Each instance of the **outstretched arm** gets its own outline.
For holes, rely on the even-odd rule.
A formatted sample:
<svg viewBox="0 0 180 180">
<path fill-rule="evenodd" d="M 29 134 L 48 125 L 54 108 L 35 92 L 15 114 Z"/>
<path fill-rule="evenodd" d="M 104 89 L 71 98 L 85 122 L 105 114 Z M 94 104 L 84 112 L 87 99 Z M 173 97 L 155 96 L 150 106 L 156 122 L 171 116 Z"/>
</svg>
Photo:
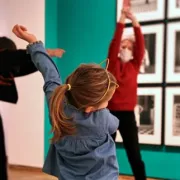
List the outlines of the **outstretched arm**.
<svg viewBox="0 0 180 180">
<path fill-rule="evenodd" d="M 31 61 L 31 57 L 29 54 L 28 55 L 26 50 L 4 50 L 0 51 L 0 72 L 10 72 L 12 73 L 14 77 L 18 77 L 27 75 L 33 73 L 37 71 L 37 68 L 33 65 L 35 64 Z M 64 52 L 64 50 L 60 49 L 46 49 L 47 53 L 52 57 L 61 57 Z"/>
<path fill-rule="evenodd" d="M 38 42 L 34 41 L 34 44 L 29 44 L 27 48 L 28 53 L 31 55 L 31 58 L 33 62 L 36 67 L 41 73 L 43 77 L 45 82 L 44 85 L 44 91 L 49 102 L 52 93 L 55 89 L 58 86 L 62 84 L 62 83 L 58 70 L 56 66 L 52 60 L 46 52 L 42 42 Z"/>
<path fill-rule="evenodd" d="M 29 44 L 27 48 L 28 53 L 29 53 L 33 62 L 36 67 L 41 73 L 44 79 L 44 91 L 46 95 L 48 101 L 48 105 L 51 96 L 53 92 L 57 86 L 61 85 L 62 82 L 57 68 L 56 66 L 50 57 L 47 53 L 45 48 L 44 47 L 42 42 L 37 42 L 37 41 L 36 37 L 32 34 L 27 33 L 27 29 L 26 28 L 22 26 L 16 25 L 15 27 L 14 25 L 13 31 L 16 36 L 28 42 Z"/>
<path fill-rule="evenodd" d="M 124 11 L 125 10 L 122 10 L 121 15 L 119 21 L 116 26 L 116 30 L 112 41 L 110 45 L 108 55 L 109 61 L 109 65 L 108 69 L 111 70 L 116 66 L 117 57 L 119 52 L 120 44 L 123 32 L 125 25 L 124 25 L 126 17 Z"/>
<path fill-rule="evenodd" d="M 3 72 L 8 72 L 12 70 L 13 68 L 21 65 L 26 63 L 30 63 L 31 62 L 33 64 L 31 60 L 30 54 L 29 56 L 26 51 L 27 50 L 3 50 L 1 51 L 0 52 L 0 71 Z"/>
<path fill-rule="evenodd" d="M 126 12 L 126 17 L 131 20 L 133 25 L 135 37 L 134 55 L 134 60 L 133 62 L 138 69 L 138 72 L 140 67 L 144 56 L 145 50 L 144 36 L 143 36 L 140 25 L 135 16 L 129 11 Z"/>
</svg>

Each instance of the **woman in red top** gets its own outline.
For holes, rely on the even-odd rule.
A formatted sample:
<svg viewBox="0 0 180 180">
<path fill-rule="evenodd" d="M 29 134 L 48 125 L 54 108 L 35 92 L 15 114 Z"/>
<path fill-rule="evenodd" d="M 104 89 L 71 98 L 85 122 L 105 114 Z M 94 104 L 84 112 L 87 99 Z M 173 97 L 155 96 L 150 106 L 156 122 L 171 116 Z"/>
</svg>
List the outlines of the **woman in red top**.
<svg viewBox="0 0 180 180">
<path fill-rule="evenodd" d="M 121 15 L 120 19 L 117 25 L 114 37 L 111 43 L 108 56 L 109 60 L 109 65 L 108 69 L 116 78 L 118 82 L 119 86 L 110 102 L 108 107 L 113 115 L 115 115 L 120 121 L 119 131 L 120 131 L 130 164 L 134 175 L 136 180 L 145 180 L 146 178 L 145 167 L 141 157 L 138 139 L 138 131 L 135 118 L 134 111 L 137 99 L 137 78 L 139 70 L 144 54 L 145 50 L 144 43 L 144 39 L 143 35 L 141 31 L 140 25 L 132 13 L 127 9 L 123 9 Z M 124 27 L 125 27 L 124 23 L 126 18 L 132 21 L 132 24 L 134 29 L 134 33 L 135 37 L 122 38 Z M 112 138 L 115 139 L 116 135 L 115 133 Z"/>
</svg>

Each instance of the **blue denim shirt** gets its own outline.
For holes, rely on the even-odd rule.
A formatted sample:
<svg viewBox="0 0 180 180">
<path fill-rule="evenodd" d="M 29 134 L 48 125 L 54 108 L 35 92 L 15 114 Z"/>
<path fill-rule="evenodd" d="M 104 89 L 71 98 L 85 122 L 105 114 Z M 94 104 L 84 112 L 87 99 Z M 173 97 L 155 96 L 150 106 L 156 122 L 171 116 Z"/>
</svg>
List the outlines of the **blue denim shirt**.
<svg viewBox="0 0 180 180">
<path fill-rule="evenodd" d="M 74 107 L 65 103 L 64 108 L 65 112 L 67 116 L 74 117 L 73 121 L 76 123 L 77 130 L 77 134 L 73 136 L 66 136 L 57 142 L 51 145 L 47 156 L 45 162 L 43 169 L 44 172 L 57 177 L 60 180 L 118 180 L 119 173 L 117 160 L 116 155 L 116 149 L 115 144 L 111 136 L 117 129 L 119 124 L 119 120 L 114 116 L 110 113 L 108 109 L 104 109 L 94 112 L 87 114 L 83 112 L 78 110 Z M 62 83 L 58 70 L 51 58 L 47 54 L 45 49 L 42 43 L 36 43 L 38 44 L 29 45 L 27 49 L 29 54 L 30 54 L 33 62 L 39 71 L 41 72 L 44 79 L 44 91 L 47 99 L 48 105 L 51 95 L 56 87 L 61 85 Z"/>
</svg>

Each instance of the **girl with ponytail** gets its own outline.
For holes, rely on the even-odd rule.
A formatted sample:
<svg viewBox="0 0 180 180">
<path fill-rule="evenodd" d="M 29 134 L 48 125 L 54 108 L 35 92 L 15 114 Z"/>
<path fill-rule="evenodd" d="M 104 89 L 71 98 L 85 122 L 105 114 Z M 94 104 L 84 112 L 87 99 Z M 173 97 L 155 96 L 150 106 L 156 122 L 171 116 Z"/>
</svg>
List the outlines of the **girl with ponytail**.
<svg viewBox="0 0 180 180">
<path fill-rule="evenodd" d="M 66 83 L 63 85 L 57 68 L 44 49 L 42 42 L 38 41 L 34 35 L 28 33 L 25 27 L 17 25 L 13 28 L 14 35 L 28 42 L 27 50 L 30 55 L 33 62 L 36 67 L 41 73 L 44 79 L 44 91 L 47 99 L 52 127 L 53 138 L 51 140 L 51 144 L 43 169 L 43 171 L 51 175 L 55 176 L 60 180 L 85 180 L 89 179 L 100 180 L 104 179 L 111 180 L 118 180 L 119 171 L 116 156 L 115 144 L 111 136 L 111 134 L 115 133 L 119 124 L 119 120 L 109 112 L 106 108 L 117 87 L 116 80 L 112 74 L 99 65 L 93 64 L 82 64 L 67 78 Z"/>
</svg>

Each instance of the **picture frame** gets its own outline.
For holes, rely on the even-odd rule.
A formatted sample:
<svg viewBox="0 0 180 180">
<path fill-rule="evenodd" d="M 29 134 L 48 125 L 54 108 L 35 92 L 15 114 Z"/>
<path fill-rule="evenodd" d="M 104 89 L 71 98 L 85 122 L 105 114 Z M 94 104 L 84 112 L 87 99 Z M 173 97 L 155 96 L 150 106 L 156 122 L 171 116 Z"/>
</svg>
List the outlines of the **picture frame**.
<svg viewBox="0 0 180 180">
<path fill-rule="evenodd" d="M 138 99 L 137 104 L 134 111 L 135 111 L 136 122 L 138 127 L 139 143 L 144 144 L 149 144 L 160 145 L 162 141 L 161 140 L 161 136 L 162 116 L 162 89 L 160 88 L 138 88 Z M 116 141 L 117 142 L 122 142 L 122 139 L 119 132 L 117 132 Z"/>
<path fill-rule="evenodd" d="M 130 0 L 132 12 L 134 13 L 138 20 L 138 21 L 142 22 L 156 20 L 160 20 L 164 19 L 165 5 L 165 0 L 140 0 L 142 1 L 136 0 Z M 120 15 L 123 4 L 123 0 L 117 0 L 117 22 L 119 19 Z M 129 22 L 128 20 L 127 22 Z"/>
<path fill-rule="evenodd" d="M 169 19 L 174 18 L 180 18 L 180 0 L 168 0 L 168 17 Z"/>
<path fill-rule="evenodd" d="M 169 23 L 167 27 L 167 38 L 166 42 L 169 42 L 167 43 L 166 65 L 166 81 L 170 83 L 175 83 L 180 82 L 180 22 L 175 22 L 173 23 Z"/>
<path fill-rule="evenodd" d="M 163 55 L 164 47 L 163 49 L 164 43 L 164 26 L 163 24 L 160 24 L 156 25 L 152 25 L 142 26 L 141 28 L 144 35 L 145 43 L 145 55 L 141 66 L 140 67 L 140 71 L 138 77 L 138 83 L 162 83 L 163 73 Z M 133 29 L 132 27 L 130 28 L 125 28 L 123 36 L 133 35 Z"/>
<path fill-rule="evenodd" d="M 167 87 L 166 89 L 166 93 L 165 110 L 165 145 L 170 146 L 180 146 L 180 87 Z"/>
</svg>

